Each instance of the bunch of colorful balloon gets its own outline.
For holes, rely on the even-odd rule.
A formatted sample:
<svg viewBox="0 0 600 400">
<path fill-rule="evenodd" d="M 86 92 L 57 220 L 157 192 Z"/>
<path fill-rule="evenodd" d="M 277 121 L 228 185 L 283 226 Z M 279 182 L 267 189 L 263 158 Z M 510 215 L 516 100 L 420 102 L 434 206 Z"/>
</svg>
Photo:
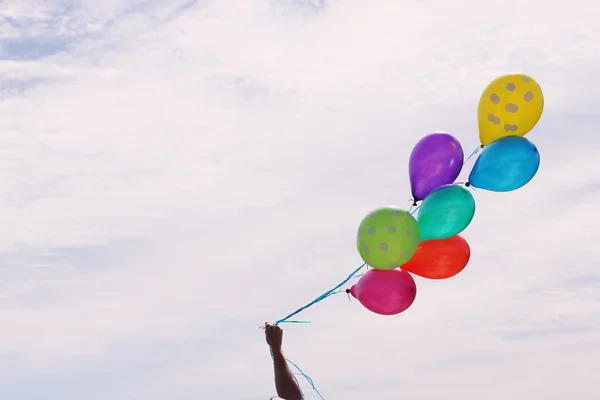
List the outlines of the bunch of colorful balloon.
<svg viewBox="0 0 600 400">
<path fill-rule="evenodd" d="M 478 123 L 481 146 L 474 151 L 472 156 L 482 150 L 464 186 L 454 183 L 461 171 L 465 161 L 462 147 L 458 140 L 448 133 L 440 132 L 427 135 L 417 143 L 410 156 L 409 171 L 414 204 L 409 211 L 393 207 L 377 209 L 364 218 L 358 230 L 357 244 L 359 253 L 366 264 L 371 267 L 348 292 L 372 312 L 384 315 L 399 314 L 411 306 L 416 296 L 416 285 L 411 273 L 428 279 L 445 279 L 456 275 L 465 268 L 470 258 L 470 248 L 466 240 L 459 235 L 472 221 L 475 211 L 475 202 L 468 186 L 495 192 L 509 192 L 524 186 L 533 178 L 539 168 L 540 157 L 536 146 L 524 137 L 537 123 L 542 115 L 544 100 L 540 85 L 532 78 L 523 74 L 511 74 L 499 77 L 488 85 L 481 97 L 478 109 Z M 412 215 L 418 210 L 416 220 Z"/>
</svg>

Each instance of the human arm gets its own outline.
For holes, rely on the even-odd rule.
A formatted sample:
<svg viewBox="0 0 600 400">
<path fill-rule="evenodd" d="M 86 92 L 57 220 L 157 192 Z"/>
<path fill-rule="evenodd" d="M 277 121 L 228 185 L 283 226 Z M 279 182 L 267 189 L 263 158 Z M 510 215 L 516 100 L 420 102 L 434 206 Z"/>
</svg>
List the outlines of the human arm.
<svg viewBox="0 0 600 400">
<path fill-rule="evenodd" d="M 281 328 L 267 323 L 265 326 L 266 340 L 270 347 L 273 358 L 274 372 L 277 395 L 281 398 L 287 400 L 305 400 L 299 386 L 290 369 L 282 350 L 282 344 L 283 332 Z"/>
</svg>

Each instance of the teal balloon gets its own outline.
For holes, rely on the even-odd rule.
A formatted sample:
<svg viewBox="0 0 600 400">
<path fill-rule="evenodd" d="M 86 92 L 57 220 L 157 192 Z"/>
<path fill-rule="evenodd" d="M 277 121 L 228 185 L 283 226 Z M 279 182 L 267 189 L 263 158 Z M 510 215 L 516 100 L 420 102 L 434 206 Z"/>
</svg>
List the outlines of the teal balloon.
<svg viewBox="0 0 600 400">
<path fill-rule="evenodd" d="M 508 192 L 521 188 L 531 181 L 539 169 L 540 161 L 540 155 L 535 145 L 526 138 L 519 136 L 508 136 L 497 140 L 485 147 L 475 164 L 469 176 L 469 184 L 474 187 L 495 192 Z"/>
<path fill-rule="evenodd" d="M 461 233 L 470 223 L 474 217 L 475 209 L 475 201 L 470 191 L 461 186 L 453 185 L 445 185 L 431 192 L 423 201 L 420 208 L 417 220 L 420 234 L 420 240 L 422 241 L 447 239 Z"/>
</svg>

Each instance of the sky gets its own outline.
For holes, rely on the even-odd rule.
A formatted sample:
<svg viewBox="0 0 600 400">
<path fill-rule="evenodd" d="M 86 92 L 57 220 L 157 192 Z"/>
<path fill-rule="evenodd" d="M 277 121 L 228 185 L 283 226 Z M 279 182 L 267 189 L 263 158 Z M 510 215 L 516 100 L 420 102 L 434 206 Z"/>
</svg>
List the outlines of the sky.
<svg viewBox="0 0 600 400">
<path fill-rule="evenodd" d="M 331 297 L 298 315 L 312 324 L 284 326 L 284 353 L 310 376 L 326 400 L 399 399 L 429 400 L 594 399 L 600 389 L 596 371 L 600 352 L 600 259 L 596 253 L 600 196 L 599 127 L 600 3 L 590 0 L 477 1 L 473 0 L 191 0 L 0 0 L 0 239 L 0 398 L 10 400 L 266 400 L 275 394 L 270 356 L 260 326 L 290 313 L 339 283 L 362 262 L 355 247 L 356 228 L 367 213 L 383 205 L 409 208 L 408 158 L 413 147 L 422 136 L 438 130 L 453 133 L 468 154 L 479 145 L 476 118 L 477 103 L 485 86 L 497 76 L 515 71 L 531 75 L 541 84 L 546 100 L 543 117 L 528 137 L 539 149 L 542 166 L 529 185 L 510 193 L 473 192 L 478 210 L 464 234 L 473 254 L 464 272 L 444 282 L 417 278 L 417 300 L 407 312 L 391 317 L 377 316 L 343 295 Z M 299 379 L 307 399 L 319 399 L 307 383 Z M 459 179 L 465 181 L 473 160 Z"/>
</svg>

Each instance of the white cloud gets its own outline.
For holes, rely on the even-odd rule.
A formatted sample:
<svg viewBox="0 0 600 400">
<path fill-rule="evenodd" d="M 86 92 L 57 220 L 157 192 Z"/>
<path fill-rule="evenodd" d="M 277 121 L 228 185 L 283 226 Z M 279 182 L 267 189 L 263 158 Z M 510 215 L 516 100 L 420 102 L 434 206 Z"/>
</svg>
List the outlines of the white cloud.
<svg viewBox="0 0 600 400">
<path fill-rule="evenodd" d="M 540 80 L 546 96 L 546 113 L 529 138 L 539 147 L 543 164 L 537 177 L 524 189 L 506 195 L 476 191 L 477 214 L 465 236 L 473 249 L 471 264 L 457 278 L 442 282 L 418 281 L 418 299 L 408 312 L 393 318 L 376 317 L 339 294 L 300 315 L 314 321 L 312 326 L 286 326 L 287 354 L 311 375 L 327 399 L 397 398 L 434 399 L 449 395 L 469 399 L 592 397 L 595 381 L 591 375 L 599 350 L 600 307 L 595 250 L 599 168 L 594 158 L 600 144 L 595 136 L 600 46 L 593 2 L 441 2 L 287 1 L 141 2 L 120 1 L 49 2 L 38 8 L 23 0 L 9 0 L 1 14 L 22 23 L 0 28 L 14 55 L 17 41 L 70 36 L 74 44 L 49 57 L 0 61 L 0 207 L 2 262 L 0 274 L 0 391 L 8 398 L 37 398 L 33 387 L 47 387 L 43 399 L 201 399 L 268 398 L 274 391 L 269 360 L 259 326 L 265 320 L 282 317 L 342 280 L 360 261 L 353 244 L 357 223 L 371 208 L 391 203 L 409 206 L 407 163 L 411 148 L 422 135 L 440 128 L 455 133 L 469 153 L 477 144 L 475 113 L 478 98 L 486 83 L 502 72 L 523 70 Z M 52 370 L 52 382 L 83 380 L 100 389 L 66 394 L 41 378 Z M 95 373 L 100 367 L 118 371 L 101 383 Z M 108 258 L 98 258 L 98 245 Z"/>
</svg>

